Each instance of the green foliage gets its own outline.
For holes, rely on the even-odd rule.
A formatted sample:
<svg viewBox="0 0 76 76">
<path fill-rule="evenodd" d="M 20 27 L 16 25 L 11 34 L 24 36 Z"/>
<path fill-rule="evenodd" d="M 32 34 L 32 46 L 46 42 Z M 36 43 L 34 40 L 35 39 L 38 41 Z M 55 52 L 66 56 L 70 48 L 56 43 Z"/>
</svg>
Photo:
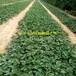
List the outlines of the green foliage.
<svg viewBox="0 0 76 76">
<path fill-rule="evenodd" d="M 76 11 L 66 11 L 70 14 L 76 16 Z"/>
<path fill-rule="evenodd" d="M 14 16 L 19 13 L 29 5 L 32 0 L 28 0 L 27 2 L 23 2 L 17 3 L 10 5 L 4 6 L 0 6 L 0 24 L 1 24 L 5 21 L 6 21 L 10 18 Z"/>
<path fill-rule="evenodd" d="M 72 31 L 72 32 L 76 33 L 76 19 L 74 19 L 65 14 L 61 12 L 55 8 L 42 1 L 43 4 L 54 14 L 61 20 L 63 24 L 67 25 Z"/>
<path fill-rule="evenodd" d="M 0 66 L 0 76 L 75 76 L 76 74 L 76 58 L 74 54 L 74 53 L 76 50 L 74 47 L 76 46 L 74 45 L 72 45 L 69 41 L 68 43 L 69 39 L 66 36 L 66 34 L 60 27 L 50 16 L 47 12 L 38 2 L 39 1 L 35 1 L 34 5 L 32 7 L 28 12 L 24 18 L 19 22 L 19 31 L 17 32 L 17 36 L 14 36 L 14 38 L 8 47 L 7 46 L 8 51 L 6 53 L 2 54 L 1 53 Z M 19 37 L 18 32 L 40 32 L 38 31 L 43 32 L 52 32 L 54 31 L 58 33 L 58 35 L 44 36 L 36 36 L 24 35 L 20 36 Z"/>
</svg>

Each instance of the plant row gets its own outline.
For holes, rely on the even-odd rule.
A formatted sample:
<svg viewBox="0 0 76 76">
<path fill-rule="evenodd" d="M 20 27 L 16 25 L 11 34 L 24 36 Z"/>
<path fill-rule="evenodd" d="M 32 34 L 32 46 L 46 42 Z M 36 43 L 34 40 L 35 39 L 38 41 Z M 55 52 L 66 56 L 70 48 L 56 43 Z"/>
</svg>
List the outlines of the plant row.
<svg viewBox="0 0 76 76">
<path fill-rule="evenodd" d="M 18 1 L 22 1 L 22 0 L 0 0 L 0 4 L 12 3 L 12 2 L 18 2 Z M 25 1 L 23 0 L 23 1 Z"/>
<path fill-rule="evenodd" d="M 14 38 L 6 49 L 9 50 L 6 53 L 2 54 L 0 54 L 1 59 L 0 60 L 0 76 L 75 76 L 76 74 L 75 62 L 76 58 L 74 54 L 74 53 L 76 49 L 74 47 L 76 46 L 69 42 L 69 40 L 66 35 L 67 35 L 60 27 L 50 16 L 47 12 L 40 4 L 37 0 L 36 0 L 34 4 L 30 9 L 26 15 L 19 23 L 19 29 L 16 36 L 13 36 L 13 38 Z M 59 33 L 56 35 L 43 35 L 45 36 L 39 35 L 21 35 L 20 37 L 19 32 L 55 32 Z"/>
<path fill-rule="evenodd" d="M 63 24 L 64 24 L 72 30 L 72 32 L 76 33 L 76 19 L 74 19 L 65 14 L 61 12 L 55 8 L 42 1 L 43 4 L 54 14 L 61 20 Z"/>
<path fill-rule="evenodd" d="M 0 6 L 0 24 L 1 24 L 5 21 L 6 21 L 10 18 L 14 16 L 19 13 L 29 5 L 32 0 L 29 0 L 25 2 L 21 2 L 10 5 L 4 6 Z"/>
</svg>

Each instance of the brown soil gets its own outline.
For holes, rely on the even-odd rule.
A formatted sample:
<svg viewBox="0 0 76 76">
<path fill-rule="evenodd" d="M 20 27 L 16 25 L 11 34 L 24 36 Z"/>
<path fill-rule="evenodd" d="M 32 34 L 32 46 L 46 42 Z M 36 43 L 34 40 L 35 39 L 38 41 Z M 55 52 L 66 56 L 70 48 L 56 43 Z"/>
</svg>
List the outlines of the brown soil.
<svg viewBox="0 0 76 76">
<path fill-rule="evenodd" d="M 20 2 L 23 2 L 28 0 L 23 0 L 25 1 L 21 1 L 10 3 L 4 4 L 0 4 L 0 6 L 3 6 L 13 4 Z"/>
<path fill-rule="evenodd" d="M 1 25 L 0 26 L 0 30 L 1 28 L 0 33 L 0 53 L 2 53 L 6 51 L 5 49 L 8 44 L 8 41 L 9 43 L 12 39 L 12 35 L 14 35 L 17 31 L 18 26 L 18 22 L 22 19 L 32 6 L 35 0 L 32 2 L 31 2 L 29 6 L 19 14 L 15 17 L 14 17 L 7 22 Z"/>
<path fill-rule="evenodd" d="M 54 8 L 55 8 L 61 12 L 66 14 L 70 17 L 76 19 L 76 16 L 74 16 L 65 12 L 62 10 L 52 5 L 47 3 L 48 5 Z M 45 3 L 46 3 L 46 2 L 45 1 Z"/>
<path fill-rule="evenodd" d="M 68 37 L 70 38 L 71 42 L 71 43 L 76 44 L 76 34 L 75 34 L 67 27 L 65 27 L 67 26 L 63 24 L 58 18 L 59 17 L 57 17 L 51 12 L 39 1 L 40 3 L 47 11 L 56 22 L 58 22 L 58 24 L 62 27 L 64 31 L 68 33 Z"/>
</svg>

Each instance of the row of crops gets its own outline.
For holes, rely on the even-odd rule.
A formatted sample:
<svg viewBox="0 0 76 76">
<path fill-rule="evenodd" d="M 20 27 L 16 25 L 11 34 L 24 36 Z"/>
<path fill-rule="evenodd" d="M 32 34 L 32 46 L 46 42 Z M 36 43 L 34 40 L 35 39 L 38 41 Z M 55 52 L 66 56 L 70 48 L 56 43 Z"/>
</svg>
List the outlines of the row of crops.
<svg viewBox="0 0 76 76">
<path fill-rule="evenodd" d="M 0 54 L 0 76 L 75 76 L 76 74 L 76 70 L 75 66 L 76 66 L 75 62 L 76 58 L 74 54 L 74 53 L 76 50 L 74 45 L 69 42 L 69 40 L 66 35 L 67 35 L 60 27 L 57 22 L 54 21 L 47 12 L 40 4 L 37 0 L 36 0 L 34 4 L 30 9 L 26 15 L 19 23 L 19 29 L 16 36 L 14 36 L 14 38 L 10 44 L 6 49 L 9 50 L 6 53 L 2 54 Z M 19 35 L 19 32 L 57 32 L 57 35 L 27 35 L 29 34 L 23 35 Z"/>
<path fill-rule="evenodd" d="M 61 12 L 55 8 L 42 1 L 43 4 L 54 14 L 61 20 L 63 24 L 67 25 L 72 31 L 72 32 L 76 33 L 76 19 L 74 19 L 65 14 Z"/>
<path fill-rule="evenodd" d="M 12 3 L 13 2 L 23 1 L 25 0 L 0 0 L 0 4 Z"/>
<path fill-rule="evenodd" d="M 22 11 L 24 9 L 30 4 L 32 0 L 28 0 L 28 1 L 16 3 L 11 5 L 4 6 L 0 6 L 0 24 L 1 24 L 5 21 L 6 21 L 10 18 L 16 15 Z"/>
</svg>

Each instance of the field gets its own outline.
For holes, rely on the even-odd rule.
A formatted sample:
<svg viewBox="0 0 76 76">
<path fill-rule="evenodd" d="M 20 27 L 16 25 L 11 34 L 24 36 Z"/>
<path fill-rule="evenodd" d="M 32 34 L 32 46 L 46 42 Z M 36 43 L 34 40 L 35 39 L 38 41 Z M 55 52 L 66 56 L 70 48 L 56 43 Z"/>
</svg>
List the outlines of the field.
<svg viewBox="0 0 76 76">
<path fill-rule="evenodd" d="M 0 0 L 0 4 L 12 3 L 13 2 L 23 1 L 25 0 Z"/>
<path fill-rule="evenodd" d="M 23 19 L 19 21 L 18 25 L 18 29 L 17 30 L 16 35 L 14 35 L 12 40 L 6 48 L 7 51 L 5 53 L 1 53 L 0 56 L 0 76 L 75 76 L 76 74 L 76 53 L 75 55 L 76 49 L 76 44 L 73 44 L 71 43 L 67 33 L 64 31 L 63 30 L 56 21 L 52 19 L 48 13 L 39 2 L 38 0 L 35 0 L 34 4 L 32 6 L 23 18 Z M 8 14 L 12 16 L 8 16 L 6 13 L 6 16 L 4 19 L 8 19 L 7 18 L 7 17 L 11 18 L 12 17 L 16 15 L 14 14 L 17 14 L 31 3 L 33 0 L 27 2 L 23 3 L 23 2 L 11 5 L 5 6 L 0 7 L 4 9 L 1 9 L 3 10 L 8 7 L 8 9 L 9 10 L 5 11 L 10 13 Z M 52 12 L 52 10 L 55 12 L 61 16 L 61 19 L 64 18 L 63 16 L 64 14 L 62 16 L 61 12 L 58 12 L 49 6 L 45 3 L 41 1 L 50 11 L 50 7 Z M 66 19 L 69 18 L 68 23 L 70 19 L 71 18 L 65 15 L 65 20 Z M 14 13 L 12 15 L 10 11 L 10 10 L 11 8 Z M 71 26 L 69 27 L 73 26 L 74 28 L 76 27 L 72 25 L 76 23 L 71 24 L 70 22 Z M 15 12 L 16 8 L 18 11 L 19 12 Z M 3 20 L 1 23 L 5 21 L 5 20 Z M 3 11 L 0 11 L 0 12 L 1 13 Z M 31 35 L 29 34 L 30 32 L 31 34 Z M 4 16 L 5 16 L 5 14 L 3 15 Z M 59 16 L 58 17 L 60 20 Z M 73 20 L 75 20 L 74 18 Z M 1 15 L 3 14 L 0 14 Z M 28 33 L 25 33 L 26 32 Z"/>
<path fill-rule="evenodd" d="M 28 0 L 30 1 L 17 3 L 10 5 L 4 6 L 0 6 L 0 24 L 1 24 L 5 21 L 6 21 L 10 18 L 18 14 L 19 13 L 28 6 L 28 3 L 29 5 L 32 0 Z"/>
<path fill-rule="evenodd" d="M 65 24 L 72 30 L 72 32 L 76 33 L 76 19 L 74 19 L 65 14 L 61 12 L 55 8 L 51 7 L 51 6 L 44 2 L 42 3 L 53 13 Z"/>
</svg>

